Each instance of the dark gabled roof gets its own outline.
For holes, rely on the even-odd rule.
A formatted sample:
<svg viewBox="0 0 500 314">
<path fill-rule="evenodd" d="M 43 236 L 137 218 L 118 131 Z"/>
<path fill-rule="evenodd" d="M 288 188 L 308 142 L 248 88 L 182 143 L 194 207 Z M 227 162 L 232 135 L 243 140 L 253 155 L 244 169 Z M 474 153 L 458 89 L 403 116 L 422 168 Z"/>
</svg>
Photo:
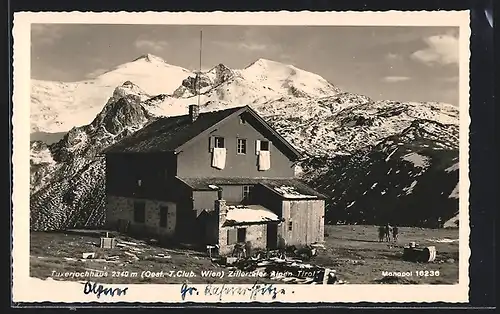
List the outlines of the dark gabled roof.
<svg viewBox="0 0 500 314">
<path fill-rule="evenodd" d="M 106 153 L 126 153 L 174 151 L 181 146 L 196 137 L 200 134 L 222 121 L 236 112 L 240 111 L 245 107 L 236 107 L 228 109 L 204 113 L 200 113 L 195 122 L 191 122 L 189 115 L 176 116 L 159 118 L 145 126 L 140 130 L 128 137 L 111 146 L 104 151 Z"/>
<path fill-rule="evenodd" d="M 228 119 L 235 115 L 239 115 L 244 112 L 248 113 L 261 125 L 281 142 L 286 149 L 291 154 L 297 159 L 301 157 L 301 153 L 289 143 L 252 109 L 248 106 L 243 106 L 217 111 L 200 113 L 198 118 L 192 123 L 188 115 L 158 118 L 130 136 L 109 147 L 102 152 L 107 153 L 140 153 L 163 152 L 173 152 L 178 153 L 183 147 L 191 142 L 204 133 L 209 132 L 211 128 L 222 123 Z"/>
<path fill-rule="evenodd" d="M 295 178 L 235 178 L 237 177 L 229 178 L 218 178 L 208 177 L 200 178 L 194 177 L 196 178 L 177 178 L 193 190 L 200 191 L 214 191 L 209 185 L 219 186 L 220 185 L 255 185 L 259 184 L 279 195 L 281 194 L 275 189 L 283 186 L 292 187 L 301 194 L 315 196 L 319 199 L 326 199 L 326 196 L 316 191 L 303 182 Z"/>
</svg>

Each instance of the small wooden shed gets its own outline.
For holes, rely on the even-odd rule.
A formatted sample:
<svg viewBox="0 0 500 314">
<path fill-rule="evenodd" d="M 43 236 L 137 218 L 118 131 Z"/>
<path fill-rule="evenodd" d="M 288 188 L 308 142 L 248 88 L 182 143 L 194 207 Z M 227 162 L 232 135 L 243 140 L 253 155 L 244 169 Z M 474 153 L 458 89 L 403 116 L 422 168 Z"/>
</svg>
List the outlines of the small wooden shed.
<svg viewBox="0 0 500 314">
<path fill-rule="evenodd" d="M 256 188 L 255 196 L 259 198 L 258 203 L 264 204 L 269 208 L 276 208 L 282 222 L 277 228 L 278 247 L 290 245 L 306 245 L 314 243 L 319 243 L 324 241 L 325 196 L 315 191 L 298 180 L 291 180 L 284 184 L 278 180 L 267 180 L 261 182 Z"/>
</svg>

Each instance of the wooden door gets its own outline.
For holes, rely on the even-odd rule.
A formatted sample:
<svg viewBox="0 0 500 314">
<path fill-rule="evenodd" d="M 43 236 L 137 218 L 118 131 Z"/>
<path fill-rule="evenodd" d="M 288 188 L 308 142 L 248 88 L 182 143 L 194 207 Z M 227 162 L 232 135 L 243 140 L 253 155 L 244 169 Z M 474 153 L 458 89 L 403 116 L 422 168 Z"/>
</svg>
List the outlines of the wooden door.
<svg viewBox="0 0 500 314">
<path fill-rule="evenodd" d="M 268 224 L 267 227 L 267 248 L 272 250 L 277 248 L 278 236 L 277 238 L 278 229 L 278 225 L 276 224 Z"/>
</svg>

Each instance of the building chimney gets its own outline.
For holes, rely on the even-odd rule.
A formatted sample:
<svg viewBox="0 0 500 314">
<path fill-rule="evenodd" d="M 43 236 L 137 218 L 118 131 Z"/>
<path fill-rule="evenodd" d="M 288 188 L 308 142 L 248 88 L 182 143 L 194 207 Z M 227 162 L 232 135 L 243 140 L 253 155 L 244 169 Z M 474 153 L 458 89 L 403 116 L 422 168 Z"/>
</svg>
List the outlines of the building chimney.
<svg viewBox="0 0 500 314">
<path fill-rule="evenodd" d="M 189 116 L 192 122 L 196 121 L 199 115 L 199 107 L 200 106 L 192 104 L 194 105 L 189 105 Z"/>
<path fill-rule="evenodd" d="M 225 223 L 227 215 L 227 210 L 228 210 L 226 202 L 226 200 L 218 199 L 219 200 L 215 200 L 215 212 L 218 214 L 219 218 L 219 226 L 221 226 Z"/>
</svg>

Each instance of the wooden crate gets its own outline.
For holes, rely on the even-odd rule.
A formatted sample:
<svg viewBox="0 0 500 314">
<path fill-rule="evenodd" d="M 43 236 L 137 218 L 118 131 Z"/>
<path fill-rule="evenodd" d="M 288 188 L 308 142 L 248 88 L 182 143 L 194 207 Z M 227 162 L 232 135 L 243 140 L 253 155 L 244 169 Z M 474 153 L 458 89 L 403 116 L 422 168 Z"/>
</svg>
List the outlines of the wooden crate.
<svg viewBox="0 0 500 314">
<path fill-rule="evenodd" d="M 111 238 L 101 237 L 100 240 L 100 247 L 103 248 L 108 249 L 112 249 L 112 248 L 116 247 L 116 238 Z"/>
</svg>

